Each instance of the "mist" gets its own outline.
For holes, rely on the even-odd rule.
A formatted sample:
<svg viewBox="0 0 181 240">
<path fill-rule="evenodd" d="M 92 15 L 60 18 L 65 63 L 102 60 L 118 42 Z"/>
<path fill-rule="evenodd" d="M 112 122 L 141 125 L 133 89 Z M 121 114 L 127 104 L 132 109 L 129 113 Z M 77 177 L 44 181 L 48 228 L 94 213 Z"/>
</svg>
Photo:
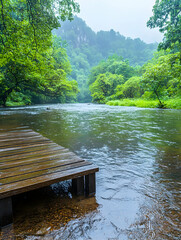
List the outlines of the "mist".
<svg viewBox="0 0 181 240">
<path fill-rule="evenodd" d="M 163 36 L 158 29 L 149 29 L 146 25 L 147 22 L 152 15 L 152 9 L 155 2 L 154 0 L 126 0 L 128 1 L 122 0 L 98 0 L 100 1 L 94 0 L 76 0 L 80 5 L 80 13 L 77 15 L 87 22 L 87 24 L 95 31 L 105 30 L 108 31 L 112 29 L 118 32 L 126 37 L 134 38 L 139 38 L 147 43 L 159 42 L 162 40 Z"/>
</svg>

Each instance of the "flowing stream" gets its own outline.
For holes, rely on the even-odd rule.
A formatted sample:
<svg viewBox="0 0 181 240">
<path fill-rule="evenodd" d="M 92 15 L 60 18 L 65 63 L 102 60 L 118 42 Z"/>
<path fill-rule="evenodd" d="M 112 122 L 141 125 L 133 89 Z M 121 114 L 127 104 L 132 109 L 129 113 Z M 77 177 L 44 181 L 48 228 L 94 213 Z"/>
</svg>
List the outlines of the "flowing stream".
<svg viewBox="0 0 181 240">
<path fill-rule="evenodd" d="M 1 232 L 2 239 L 6 239 L 7 235 L 13 239 L 19 239 L 36 240 L 40 239 L 55 240 L 59 239 L 64 240 L 86 240 L 91 239 L 95 240 L 154 239 L 180 239 L 181 235 L 181 119 L 181 110 L 144 109 L 131 107 L 112 107 L 104 105 L 84 104 L 57 104 L 0 109 L 0 128 L 4 129 L 19 126 L 26 126 L 40 133 L 44 136 L 61 145 L 68 148 L 84 159 L 95 163 L 100 169 L 96 176 L 97 192 L 94 198 L 78 197 L 72 197 L 70 190 L 71 185 L 69 181 L 55 184 L 50 187 L 18 196 L 13 199 L 14 215 L 14 224 Z"/>
</svg>

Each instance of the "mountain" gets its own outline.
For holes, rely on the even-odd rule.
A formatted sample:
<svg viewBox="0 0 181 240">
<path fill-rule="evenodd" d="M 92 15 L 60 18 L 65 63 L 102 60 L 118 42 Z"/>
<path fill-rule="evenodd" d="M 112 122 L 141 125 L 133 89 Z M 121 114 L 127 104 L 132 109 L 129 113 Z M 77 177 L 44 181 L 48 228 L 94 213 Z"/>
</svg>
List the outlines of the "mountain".
<svg viewBox="0 0 181 240">
<path fill-rule="evenodd" d="M 61 27 L 54 31 L 55 34 L 59 36 L 66 41 L 67 45 L 66 47 L 68 56 L 72 66 L 72 73 L 70 77 L 72 79 L 74 79 L 78 81 L 80 92 L 78 98 L 79 101 L 90 101 L 90 97 L 87 83 L 87 79 L 89 74 L 92 67 L 97 65 L 100 61 L 105 60 L 110 56 L 115 54 L 124 58 L 122 59 L 127 59 L 132 66 L 141 66 L 153 57 L 153 54 L 156 50 L 158 45 L 157 43 L 147 44 L 138 38 L 136 39 L 127 38 L 121 35 L 120 33 L 113 30 L 107 31 L 100 31 L 96 33 L 89 27 L 85 24 L 87 23 L 80 18 L 76 16 L 72 22 L 69 21 L 61 22 Z"/>
</svg>

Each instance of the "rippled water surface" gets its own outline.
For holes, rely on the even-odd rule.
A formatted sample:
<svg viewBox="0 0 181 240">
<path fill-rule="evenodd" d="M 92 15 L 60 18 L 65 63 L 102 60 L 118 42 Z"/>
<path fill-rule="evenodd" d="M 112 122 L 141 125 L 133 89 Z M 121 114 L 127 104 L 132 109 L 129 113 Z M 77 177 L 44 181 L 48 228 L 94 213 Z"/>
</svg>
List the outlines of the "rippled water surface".
<svg viewBox="0 0 181 240">
<path fill-rule="evenodd" d="M 1 235 L 5 240 L 7 235 L 13 239 L 26 239 L 30 240 L 41 239 L 76 239 L 110 240 L 125 239 L 181 239 L 181 114 L 180 110 L 143 109 L 128 107 L 112 107 L 103 105 L 83 104 L 55 104 L 21 108 L 0 109 L 0 129 L 19 126 L 26 126 L 40 133 L 44 136 L 63 146 L 68 148 L 84 159 L 95 163 L 101 169 L 97 175 L 97 190 L 95 198 L 72 197 L 70 190 L 71 184 L 67 182 L 56 184 L 50 187 L 19 196 L 12 200 L 15 211 L 14 218 L 14 225 L 2 231 Z"/>
</svg>

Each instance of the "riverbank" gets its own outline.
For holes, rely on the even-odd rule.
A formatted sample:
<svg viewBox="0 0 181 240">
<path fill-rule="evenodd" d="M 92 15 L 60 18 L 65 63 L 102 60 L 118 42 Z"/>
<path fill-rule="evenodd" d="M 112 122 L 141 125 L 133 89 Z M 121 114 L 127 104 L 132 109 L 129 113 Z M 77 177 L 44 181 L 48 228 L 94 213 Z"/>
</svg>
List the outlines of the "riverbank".
<svg viewBox="0 0 181 240">
<path fill-rule="evenodd" d="M 115 106 L 131 106 L 143 108 L 159 108 L 159 102 L 158 100 L 154 100 L 136 99 L 123 99 L 119 100 L 113 100 L 106 102 L 106 105 Z M 169 109 L 181 109 L 181 99 L 177 98 L 173 99 L 165 100 L 164 101 L 162 100 L 163 105 L 164 103 L 164 108 Z M 7 107 L 17 107 L 28 106 L 23 102 L 8 102 L 7 105 Z M 3 108 L 3 106 L 0 106 L 0 108 Z M 27 104 L 30 105 L 32 104 Z"/>
<path fill-rule="evenodd" d="M 105 104 L 112 106 L 132 106 L 144 108 L 157 108 L 159 107 L 159 103 L 158 100 L 153 100 L 135 99 L 123 99 L 121 100 L 115 100 L 109 101 Z M 174 109 L 181 109 L 181 99 L 177 98 L 173 99 L 171 99 L 163 101 L 165 108 Z"/>
</svg>

